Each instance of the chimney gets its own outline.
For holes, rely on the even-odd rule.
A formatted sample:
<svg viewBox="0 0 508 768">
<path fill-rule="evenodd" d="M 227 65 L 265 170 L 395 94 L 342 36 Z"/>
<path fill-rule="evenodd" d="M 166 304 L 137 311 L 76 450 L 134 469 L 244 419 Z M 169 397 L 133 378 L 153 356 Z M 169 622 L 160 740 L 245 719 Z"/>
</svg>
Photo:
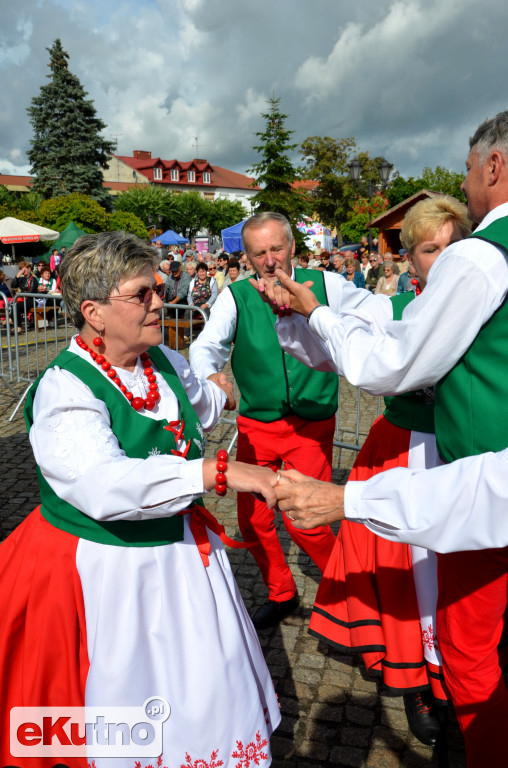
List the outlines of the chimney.
<svg viewBox="0 0 508 768">
<path fill-rule="evenodd" d="M 145 159 L 149 160 L 152 158 L 151 151 L 148 151 L 134 150 L 133 155 L 134 159 Z"/>
</svg>

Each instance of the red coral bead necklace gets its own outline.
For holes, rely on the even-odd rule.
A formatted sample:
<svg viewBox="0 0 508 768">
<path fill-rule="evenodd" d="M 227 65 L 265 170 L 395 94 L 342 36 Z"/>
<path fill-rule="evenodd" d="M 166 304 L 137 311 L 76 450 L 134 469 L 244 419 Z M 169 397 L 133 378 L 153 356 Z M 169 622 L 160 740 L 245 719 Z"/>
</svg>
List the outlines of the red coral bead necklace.
<svg viewBox="0 0 508 768">
<path fill-rule="evenodd" d="M 81 349 L 88 352 L 96 364 L 105 371 L 108 377 L 121 391 L 134 409 L 138 411 L 144 408 L 147 410 L 153 410 L 160 397 L 156 380 L 149 354 L 145 352 L 140 355 L 141 362 L 148 385 L 149 391 L 146 398 L 134 397 L 133 395 L 122 382 L 117 372 L 106 359 L 104 355 L 98 353 L 89 347 L 83 340 L 79 334 L 76 338 L 76 342 Z M 95 346 L 101 345 L 95 342 L 102 342 L 98 336 L 94 341 Z"/>
</svg>

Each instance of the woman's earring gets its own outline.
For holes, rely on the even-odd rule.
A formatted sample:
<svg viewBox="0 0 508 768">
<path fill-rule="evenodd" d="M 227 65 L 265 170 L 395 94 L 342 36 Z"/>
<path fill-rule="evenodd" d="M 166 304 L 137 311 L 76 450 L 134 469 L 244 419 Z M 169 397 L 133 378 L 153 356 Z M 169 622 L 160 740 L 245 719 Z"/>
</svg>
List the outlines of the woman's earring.
<svg viewBox="0 0 508 768">
<path fill-rule="evenodd" d="M 93 345 L 98 348 L 102 346 L 103 342 L 103 340 L 101 336 L 96 336 L 92 341 Z"/>
</svg>

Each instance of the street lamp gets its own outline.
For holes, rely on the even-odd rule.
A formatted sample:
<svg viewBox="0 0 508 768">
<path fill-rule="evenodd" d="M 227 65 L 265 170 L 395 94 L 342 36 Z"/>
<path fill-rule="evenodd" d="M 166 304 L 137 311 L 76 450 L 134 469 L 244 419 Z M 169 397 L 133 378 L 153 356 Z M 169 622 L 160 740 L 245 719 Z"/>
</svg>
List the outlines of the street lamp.
<svg viewBox="0 0 508 768">
<path fill-rule="evenodd" d="M 385 160 L 378 166 L 378 170 L 381 181 L 381 188 L 384 189 L 388 181 L 393 165 L 386 160 Z M 372 221 L 372 213 L 370 203 L 375 190 L 379 185 L 374 184 L 371 178 L 368 182 L 369 221 L 369 230 L 368 234 L 369 248 L 369 253 L 372 246 L 372 234 L 370 225 Z M 363 171 L 362 163 L 357 158 L 350 163 L 349 168 L 351 180 L 356 184 L 358 184 Z"/>
<path fill-rule="evenodd" d="M 155 236 L 156 228 L 153 216 L 150 214 L 148 214 L 149 229 L 153 227 L 154 233 Z M 157 217 L 159 223 L 159 227 L 161 227 L 163 216 L 159 213 Z"/>
</svg>

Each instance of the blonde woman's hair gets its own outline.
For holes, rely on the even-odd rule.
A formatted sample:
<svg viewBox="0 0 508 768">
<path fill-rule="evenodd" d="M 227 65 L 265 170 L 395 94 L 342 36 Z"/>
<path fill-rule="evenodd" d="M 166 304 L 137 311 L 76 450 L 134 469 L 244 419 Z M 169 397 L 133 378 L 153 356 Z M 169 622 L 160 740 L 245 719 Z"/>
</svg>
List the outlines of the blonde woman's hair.
<svg viewBox="0 0 508 768">
<path fill-rule="evenodd" d="M 462 236 L 465 237 L 471 233 L 471 222 L 467 216 L 467 208 L 454 197 L 447 195 L 443 195 L 425 199 L 416 203 L 407 213 L 402 223 L 400 238 L 402 244 L 411 255 L 417 245 L 440 229 L 446 222 L 450 221 L 457 224 Z"/>
</svg>

